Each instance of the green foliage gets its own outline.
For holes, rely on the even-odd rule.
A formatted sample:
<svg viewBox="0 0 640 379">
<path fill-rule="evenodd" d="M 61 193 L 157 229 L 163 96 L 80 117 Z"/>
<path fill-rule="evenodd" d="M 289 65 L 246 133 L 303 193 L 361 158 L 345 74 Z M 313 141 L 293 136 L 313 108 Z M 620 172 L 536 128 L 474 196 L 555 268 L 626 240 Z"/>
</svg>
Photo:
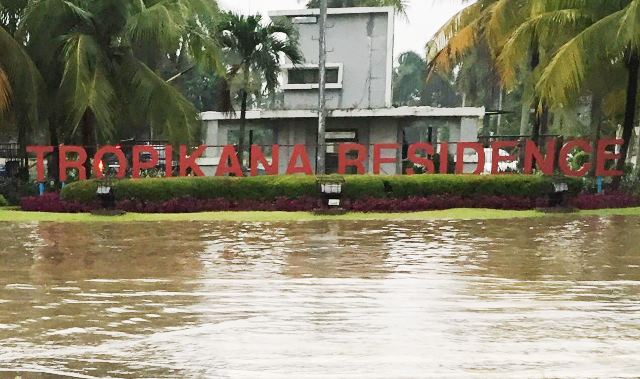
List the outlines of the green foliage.
<svg viewBox="0 0 640 379">
<path fill-rule="evenodd" d="M 406 106 L 416 106 L 425 105 L 439 107 L 452 107 L 460 105 L 461 100 L 456 92 L 452 82 L 445 76 L 439 73 L 436 73 L 427 79 L 427 63 L 423 58 L 414 52 L 409 51 L 400 55 L 398 59 L 398 65 L 395 69 L 393 75 L 393 96 L 394 104 Z"/>
<path fill-rule="evenodd" d="M 157 202 L 161 202 L 176 198 L 190 197 L 200 199 L 208 199 L 223 198 L 237 200 L 273 200 L 280 197 L 292 199 L 308 196 L 316 197 L 320 195 L 315 176 L 260 176 L 247 178 L 225 177 L 200 177 L 127 180 L 118 181 L 113 185 L 117 200 L 125 199 Z M 533 198 L 547 195 L 553 191 L 554 178 L 539 176 L 509 175 L 484 176 L 462 175 L 366 176 L 344 176 L 346 181 L 343 194 L 345 199 L 378 198 L 403 198 L 453 194 L 462 196 L 483 195 L 516 196 Z M 64 200 L 73 200 L 85 203 L 95 201 L 98 181 L 90 180 L 67 185 L 63 190 L 61 195 Z M 561 178 L 569 184 L 572 193 L 579 193 L 582 187 L 581 181 L 577 179 Z"/>
<path fill-rule="evenodd" d="M 553 192 L 553 178 L 540 176 L 510 175 L 489 175 L 485 176 L 465 175 L 415 175 L 408 176 L 380 177 L 383 181 L 388 192 L 388 196 L 392 198 L 406 198 L 416 196 L 427 196 L 453 194 L 463 196 L 470 196 L 476 194 L 506 196 L 517 196 L 535 198 Z M 573 193 L 579 192 L 581 188 L 581 181 L 572 179 L 564 178 L 562 180 L 569 184 Z"/>
<path fill-rule="evenodd" d="M 118 200 L 129 199 L 148 201 L 164 201 L 176 198 L 192 197 L 199 199 L 229 198 L 236 200 L 261 199 L 274 199 L 280 197 L 294 198 L 317 193 L 315 178 L 303 176 L 262 176 L 247 178 L 223 177 L 200 177 L 127 180 L 117 181 L 113 187 Z M 66 200 L 75 200 L 83 202 L 89 202 L 95 200 L 98 181 L 90 180 L 71 184 L 65 187 L 60 195 Z"/>
<path fill-rule="evenodd" d="M 281 55 L 285 56 L 294 64 L 301 63 L 304 59 L 298 43 L 298 32 L 292 23 L 285 18 L 277 18 L 265 25 L 261 15 L 244 16 L 231 12 L 225 12 L 216 27 L 216 34 L 219 46 L 223 48 L 226 71 L 226 80 L 230 86 L 229 97 L 231 92 L 261 94 L 274 91 L 278 85 L 278 77 L 280 73 Z"/>
<path fill-rule="evenodd" d="M 7 201 L 9 205 L 19 205 L 21 197 L 30 196 L 37 194 L 37 189 L 35 184 L 31 183 L 24 183 L 23 181 L 16 179 L 0 179 L 0 195 Z"/>
<path fill-rule="evenodd" d="M 2 194 L 1 196 L 0 194 L 0 207 L 5 207 L 9 205 L 9 203 Z"/>
<path fill-rule="evenodd" d="M 49 134 L 52 144 L 65 143 L 95 144 L 112 142 L 120 138 L 131 138 L 142 129 L 146 132 L 153 128 L 157 137 L 167 139 L 173 143 L 187 143 L 196 140 L 201 126 L 196 109 L 176 88 L 166 81 L 154 63 L 170 57 L 177 63 L 172 74 L 183 69 L 181 64 L 193 64 L 212 72 L 219 64 L 219 51 L 214 34 L 213 24 L 218 14 L 216 2 L 201 0 L 151 1 L 144 0 L 136 2 L 122 1 L 49 0 L 43 1 L 0 0 L 0 114 L 7 111 L 7 99 L 10 99 L 12 124 L 18 125 L 20 142 L 25 143 L 25 129 L 36 130 L 41 137 Z"/>
</svg>

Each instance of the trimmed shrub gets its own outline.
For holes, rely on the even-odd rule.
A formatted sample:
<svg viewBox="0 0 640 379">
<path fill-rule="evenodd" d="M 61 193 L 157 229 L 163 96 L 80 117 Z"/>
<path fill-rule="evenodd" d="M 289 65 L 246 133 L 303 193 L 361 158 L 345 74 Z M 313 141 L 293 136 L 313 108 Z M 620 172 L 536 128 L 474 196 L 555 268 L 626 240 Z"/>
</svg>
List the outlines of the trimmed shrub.
<svg viewBox="0 0 640 379">
<path fill-rule="evenodd" d="M 98 204 L 95 202 L 83 203 L 76 201 L 62 201 L 58 193 L 46 193 L 42 196 L 31 196 L 22 198 L 20 203 L 22 210 L 28 211 L 41 212 L 75 213 L 85 212 L 89 212 L 94 209 L 98 209 Z"/>
<path fill-rule="evenodd" d="M 406 176 L 381 177 L 385 184 L 389 198 L 403 198 L 450 194 L 464 197 L 476 194 L 503 196 L 517 196 L 530 198 L 548 195 L 554 191 L 553 183 L 555 179 L 542 176 L 508 175 L 487 175 L 483 176 L 467 175 L 416 175 Z M 561 178 L 562 181 L 568 183 L 571 194 L 575 195 L 581 191 L 582 185 L 580 180 L 569 178 Z"/>
<path fill-rule="evenodd" d="M 36 195 L 38 191 L 36 185 L 32 183 L 27 183 L 21 180 L 14 178 L 4 178 L 0 180 L 0 195 L 2 195 L 10 205 L 19 205 L 22 197 Z"/>
<path fill-rule="evenodd" d="M 117 200 L 134 200 L 160 202 L 178 198 L 211 199 L 223 198 L 233 200 L 273 200 L 280 197 L 293 199 L 303 196 L 315 196 L 317 191 L 315 178 L 304 176 L 262 176 L 246 178 L 226 177 L 199 177 L 177 178 L 154 178 L 134 180 L 123 180 L 114 182 L 114 188 Z M 61 192 L 62 199 L 84 202 L 89 202 L 95 200 L 98 180 L 89 180 L 68 185 Z"/>
<path fill-rule="evenodd" d="M 633 194 L 622 192 L 612 192 L 614 193 L 596 194 L 581 194 L 579 195 L 571 201 L 571 205 L 579 209 L 596 209 L 619 208 L 623 208 L 636 207 L 640 206 L 640 196 Z"/>
<path fill-rule="evenodd" d="M 249 201 L 272 202 L 278 199 L 298 199 L 304 197 L 319 198 L 321 195 L 318 190 L 315 177 L 307 176 L 262 176 L 246 178 L 226 177 L 202 177 L 126 180 L 117 181 L 113 184 L 117 201 L 151 202 L 160 203 L 176 199 L 192 198 L 197 200 L 224 199 L 231 201 Z M 466 198 L 477 196 L 488 196 L 534 198 L 542 198 L 553 192 L 553 178 L 538 176 L 510 175 L 490 176 L 456 175 L 364 176 L 346 176 L 343 198 L 347 200 L 372 199 L 402 199 L 450 195 Z M 67 185 L 61 192 L 62 200 L 79 202 L 84 204 L 95 202 L 98 181 L 90 180 Z M 562 178 L 569 186 L 573 195 L 581 191 L 581 181 L 576 179 Z"/>
</svg>

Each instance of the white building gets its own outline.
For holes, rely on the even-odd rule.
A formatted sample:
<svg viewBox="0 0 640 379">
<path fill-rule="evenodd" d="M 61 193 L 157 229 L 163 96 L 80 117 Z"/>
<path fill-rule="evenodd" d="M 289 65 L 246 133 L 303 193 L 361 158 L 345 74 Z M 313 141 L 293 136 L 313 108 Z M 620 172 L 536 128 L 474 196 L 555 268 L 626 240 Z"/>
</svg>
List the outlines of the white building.
<svg viewBox="0 0 640 379">
<path fill-rule="evenodd" d="M 484 108 L 392 107 L 393 50 L 395 13 L 392 7 L 370 8 L 337 8 L 328 10 L 327 25 L 327 98 L 328 115 L 327 128 L 327 172 L 336 172 L 337 159 L 335 145 L 344 142 L 357 143 L 369 146 L 380 143 L 397 143 L 403 145 L 416 142 L 436 142 L 439 136 L 448 135 L 447 141 L 477 142 L 477 131 L 485 114 Z M 299 65 L 284 64 L 282 73 L 284 97 L 282 110 L 249 110 L 247 128 L 253 137 L 251 143 L 262 145 L 280 144 L 280 172 L 284 171 L 294 144 L 305 144 L 313 164 L 317 144 L 319 28 L 317 23 L 320 10 L 314 9 L 270 12 L 271 18 L 286 17 L 298 26 L 300 46 L 306 61 Z M 210 146 L 205 157 L 199 161 L 208 175 L 213 173 L 218 163 L 220 150 L 217 146 L 236 144 L 239 125 L 238 115 L 233 116 L 218 112 L 203 112 L 201 117 L 206 127 L 206 144 Z M 401 174 L 403 148 L 397 151 L 398 163 L 383 165 L 382 172 L 386 174 Z M 373 148 L 369 148 L 369 163 L 366 170 L 371 171 Z M 455 148 L 453 143 L 450 147 L 452 153 Z"/>
</svg>

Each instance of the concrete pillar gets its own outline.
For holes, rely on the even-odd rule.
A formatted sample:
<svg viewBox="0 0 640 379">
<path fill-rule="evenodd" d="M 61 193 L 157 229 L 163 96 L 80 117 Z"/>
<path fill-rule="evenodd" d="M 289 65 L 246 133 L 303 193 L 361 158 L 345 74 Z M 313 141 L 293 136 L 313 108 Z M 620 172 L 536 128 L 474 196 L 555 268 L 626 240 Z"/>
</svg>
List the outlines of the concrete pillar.
<svg viewBox="0 0 640 379">
<path fill-rule="evenodd" d="M 370 125 L 369 144 L 369 173 L 373 173 L 373 156 L 374 154 L 373 145 L 388 143 L 401 145 L 401 138 L 399 136 L 401 132 L 398 126 L 398 122 L 395 120 L 385 119 L 387 120 L 372 120 Z M 382 150 L 381 157 L 386 158 L 396 158 L 396 163 L 382 164 L 381 167 L 380 174 L 385 175 L 395 175 L 400 173 L 401 163 L 397 157 L 401 157 L 401 146 L 400 149 L 396 151 L 389 149 Z"/>
<path fill-rule="evenodd" d="M 481 124 L 479 119 L 475 118 L 462 118 L 459 124 L 451 126 L 450 130 L 449 147 L 449 153 L 454 156 L 454 162 L 457 162 L 457 144 L 453 142 L 478 142 L 478 129 Z M 471 150 L 466 150 L 464 158 L 464 173 L 470 173 L 476 170 L 477 155 Z"/>
<path fill-rule="evenodd" d="M 476 118 L 461 118 L 460 137 L 461 142 L 478 142 L 478 130 L 481 125 L 481 121 Z"/>
<path fill-rule="evenodd" d="M 453 122 L 449 128 L 449 137 L 448 142 L 450 142 L 449 145 L 449 154 L 453 155 L 455 157 L 457 149 L 457 142 L 461 142 L 461 124 L 456 123 L 455 125 Z"/>
<path fill-rule="evenodd" d="M 221 149 L 216 146 L 220 146 L 219 139 L 219 120 L 213 120 L 211 121 L 206 121 L 205 126 L 206 133 L 205 134 L 205 144 L 209 146 L 207 150 L 204 155 L 204 157 L 217 157 L 221 154 Z"/>
</svg>

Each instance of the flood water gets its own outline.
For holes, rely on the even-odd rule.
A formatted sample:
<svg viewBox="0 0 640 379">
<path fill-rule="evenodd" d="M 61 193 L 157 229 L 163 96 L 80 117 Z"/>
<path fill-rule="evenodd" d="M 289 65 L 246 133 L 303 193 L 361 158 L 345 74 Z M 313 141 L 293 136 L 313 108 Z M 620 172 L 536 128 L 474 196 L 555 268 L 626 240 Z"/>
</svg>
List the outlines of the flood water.
<svg viewBox="0 0 640 379">
<path fill-rule="evenodd" d="M 157 378 L 288 378 L 541 377 L 640 377 L 640 218 L 595 218 L 575 219 L 560 217 L 541 220 L 382 222 L 71 224 L 44 223 L 0 223 L 0 371 L 0 377 L 16 377 L 8 371 L 41 372 L 36 378 L 66 375 L 78 377 Z"/>
</svg>

